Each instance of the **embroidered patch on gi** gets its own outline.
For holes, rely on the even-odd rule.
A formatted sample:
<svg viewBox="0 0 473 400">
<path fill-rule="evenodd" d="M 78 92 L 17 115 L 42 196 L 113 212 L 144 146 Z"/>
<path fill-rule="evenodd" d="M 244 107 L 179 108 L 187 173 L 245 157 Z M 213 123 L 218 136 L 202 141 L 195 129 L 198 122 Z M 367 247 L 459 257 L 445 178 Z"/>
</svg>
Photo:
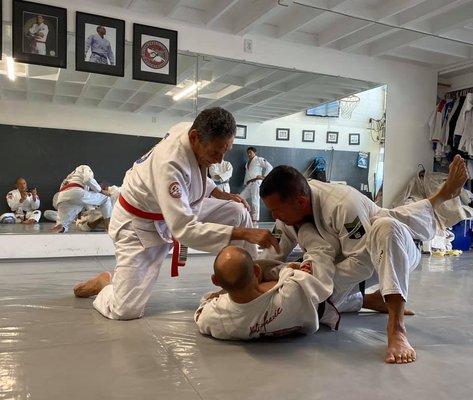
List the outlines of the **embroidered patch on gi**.
<svg viewBox="0 0 473 400">
<path fill-rule="evenodd" d="M 182 194 L 182 190 L 180 185 L 179 182 L 172 182 L 169 187 L 169 194 L 174 198 L 181 198 Z"/>
<path fill-rule="evenodd" d="M 279 243 L 281 239 L 283 233 L 282 230 L 278 229 L 275 227 L 274 226 L 272 233 L 272 234 L 278 241 Z"/>
<path fill-rule="evenodd" d="M 360 217 L 356 217 L 354 221 L 350 223 L 344 225 L 348 233 L 348 237 L 351 239 L 358 239 L 362 238 L 365 234 L 366 233 L 364 228 L 359 218 Z"/>
<path fill-rule="evenodd" d="M 383 249 L 382 251 L 381 249 L 378 259 L 378 263 L 380 264 L 382 260 L 384 253 Z"/>
</svg>

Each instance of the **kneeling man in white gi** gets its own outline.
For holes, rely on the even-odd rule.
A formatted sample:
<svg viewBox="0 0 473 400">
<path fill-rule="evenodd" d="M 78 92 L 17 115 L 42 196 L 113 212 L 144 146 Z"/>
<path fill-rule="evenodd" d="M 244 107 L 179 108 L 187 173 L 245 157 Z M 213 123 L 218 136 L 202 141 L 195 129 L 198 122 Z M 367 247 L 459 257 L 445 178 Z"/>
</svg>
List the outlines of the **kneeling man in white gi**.
<svg viewBox="0 0 473 400">
<path fill-rule="evenodd" d="M 179 263 L 178 242 L 199 250 L 216 253 L 235 240 L 252 254 L 256 254 L 256 243 L 265 249 L 273 245 L 279 251 L 278 243 L 268 230 L 254 229 L 244 201 L 239 195 L 221 192 L 207 175 L 209 165 L 221 162 L 226 152 L 231 149 L 237 125 L 231 113 L 221 108 L 211 108 L 201 112 L 193 123 L 180 123 L 172 128 L 166 138 L 160 141 L 154 148 L 135 163 L 125 176 L 118 201 L 113 210 L 109 233 L 115 245 L 116 267 L 112 278 L 110 273 L 104 272 L 89 280 L 76 286 L 74 290 L 76 296 L 81 297 L 97 296 L 93 305 L 105 317 L 113 319 L 132 319 L 141 317 L 163 262 L 173 245 L 174 250 L 171 275 L 176 276 Z"/>
<path fill-rule="evenodd" d="M 55 227 L 51 229 L 55 233 L 64 233 L 68 231 L 70 225 L 77 217 L 82 210 L 89 206 L 98 206 L 103 217 L 106 231 L 108 229 L 112 208 L 111 200 L 107 191 L 102 189 L 94 177 L 94 173 L 90 167 L 86 165 L 80 165 L 65 178 L 60 187 L 59 194 L 57 198 L 57 205 L 58 213 Z"/>
<path fill-rule="evenodd" d="M 405 304 L 407 299 L 409 274 L 420 262 L 420 253 L 413 240 L 428 240 L 434 236 L 436 228 L 434 210 L 446 201 L 458 196 L 468 176 L 465 162 L 457 155 L 450 166 L 448 178 L 438 193 L 428 199 L 390 210 L 381 208 L 352 187 L 313 181 L 307 182 L 301 173 L 289 166 L 279 166 L 272 171 L 261 184 L 260 192 L 262 199 L 277 221 L 274 232 L 280 236 L 280 252 L 270 250 L 264 253 L 263 258 L 284 259 L 298 243 L 310 253 L 314 263 L 313 269 L 325 269 L 324 275 L 332 275 L 334 284 L 332 300 L 336 307 L 340 307 L 359 282 L 366 280 L 374 275 L 379 283 L 379 291 L 364 297 L 367 307 L 389 313 L 387 329 L 388 345 L 385 361 L 389 363 L 405 363 L 415 361 L 416 353 L 408 341 L 404 322 Z M 309 224 L 311 231 L 303 224 Z"/>
</svg>

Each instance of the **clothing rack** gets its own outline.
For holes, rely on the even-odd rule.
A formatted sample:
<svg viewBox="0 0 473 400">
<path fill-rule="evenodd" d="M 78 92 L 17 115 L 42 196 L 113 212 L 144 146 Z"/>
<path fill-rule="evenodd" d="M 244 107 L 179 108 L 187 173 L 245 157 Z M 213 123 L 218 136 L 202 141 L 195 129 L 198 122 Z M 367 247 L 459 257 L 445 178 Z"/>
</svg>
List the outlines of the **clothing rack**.
<svg viewBox="0 0 473 400">
<path fill-rule="evenodd" d="M 451 99 L 453 100 L 463 96 L 465 96 L 469 93 L 473 93 L 473 87 L 469 87 L 471 88 L 466 88 L 464 89 L 447 92 L 445 96 L 446 99 Z"/>
</svg>

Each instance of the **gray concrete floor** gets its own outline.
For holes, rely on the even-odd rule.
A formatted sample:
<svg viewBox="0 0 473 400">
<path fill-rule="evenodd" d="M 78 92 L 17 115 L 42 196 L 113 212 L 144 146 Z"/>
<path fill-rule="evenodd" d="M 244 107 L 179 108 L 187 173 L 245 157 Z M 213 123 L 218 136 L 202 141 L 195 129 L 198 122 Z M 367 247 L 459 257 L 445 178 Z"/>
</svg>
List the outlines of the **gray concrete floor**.
<svg viewBox="0 0 473 400">
<path fill-rule="evenodd" d="M 89 299 L 74 299 L 71 289 L 73 284 L 115 264 L 112 258 L 95 258 L 0 262 L 0 399 L 304 399 L 471 399 L 473 388 L 473 311 L 471 305 L 473 285 L 473 254 L 465 254 L 459 258 L 449 259 L 423 258 L 421 267 L 412 274 L 409 306 L 416 310 L 417 315 L 406 320 L 411 340 L 418 352 L 418 362 L 408 365 L 387 365 L 383 363 L 385 340 L 384 331 L 386 316 L 377 314 L 344 315 L 339 332 L 331 332 L 323 328 L 316 334 L 254 343 L 221 342 L 200 336 L 192 320 L 193 311 L 201 295 L 210 289 L 210 256 L 193 256 L 178 280 L 169 277 L 169 261 L 165 264 L 143 319 L 123 322 L 106 320 L 93 310 Z"/>
</svg>

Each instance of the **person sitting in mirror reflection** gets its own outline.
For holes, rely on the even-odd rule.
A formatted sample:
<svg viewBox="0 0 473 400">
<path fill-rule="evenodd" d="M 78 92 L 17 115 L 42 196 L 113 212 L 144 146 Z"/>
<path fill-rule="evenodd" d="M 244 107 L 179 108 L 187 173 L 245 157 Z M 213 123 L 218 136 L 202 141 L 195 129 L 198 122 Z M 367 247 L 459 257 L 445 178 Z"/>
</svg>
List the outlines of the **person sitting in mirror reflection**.
<svg viewBox="0 0 473 400">
<path fill-rule="evenodd" d="M 115 57 L 109 40 L 105 38 L 106 32 L 106 28 L 102 26 L 96 27 L 97 33 L 89 35 L 90 36 L 86 39 L 85 46 L 84 59 L 87 60 L 87 55 L 90 49 L 90 57 L 87 61 L 100 64 L 115 65 Z"/>
<path fill-rule="evenodd" d="M 39 222 L 41 215 L 41 211 L 39 210 L 40 204 L 40 199 L 38 194 L 36 188 L 28 189 L 26 180 L 22 177 L 17 178 L 15 183 L 16 189 L 10 191 L 6 196 L 7 203 L 12 212 L 2 214 L 0 217 L 0 223 L 13 223 L 34 224 Z"/>
<path fill-rule="evenodd" d="M 231 191 L 229 182 L 232 176 L 233 172 L 233 168 L 232 164 L 228 161 L 223 160 L 222 162 L 213 164 L 209 167 L 209 174 L 211 178 L 217 186 L 217 188 L 224 192 L 229 193 Z"/>
<path fill-rule="evenodd" d="M 257 156 L 257 152 L 256 148 L 251 146 L 247 148 L 247 154 L 248 160 L 245 166 L 244 188 L 240 195 L 244 198 L 247 199 L 251 209 L 251 215 L 253 223 L 255 224 L 259 221 L 260 211 L 260 197 L 259 190 L 261 182 L 264 178 L 273 168 L 271 164 L 267 160 L 262 157 Z"/>
</svg>

